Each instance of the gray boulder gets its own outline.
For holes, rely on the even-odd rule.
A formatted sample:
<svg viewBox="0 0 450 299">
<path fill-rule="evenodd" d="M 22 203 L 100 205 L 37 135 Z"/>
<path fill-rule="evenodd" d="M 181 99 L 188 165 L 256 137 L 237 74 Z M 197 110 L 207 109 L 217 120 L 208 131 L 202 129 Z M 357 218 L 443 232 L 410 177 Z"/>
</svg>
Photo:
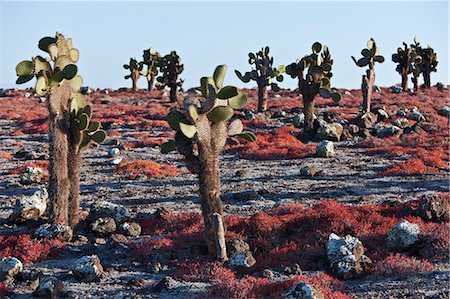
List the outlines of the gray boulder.
<svg viewBox="0 0 450 299">
<path fill-rule="evenodd" d="M 72 273 L 77 280 L 87 282 L 99 281 L 103 274 L 103 268 L 97 255 L 93 255 L 89 256 L 84 256 L 79 259 L 75 263 L 72 268 Z"/>
<path fill-rule="evenodd" d="M 325 140 L 318 143 L 316 149 L 316 155 L 320 157 L 333 157 L 336 155 L 334 149 L 334 145 L 332 141 Z"/>
<path fill-rule="evenodd" d="M 295 284 L 289 291 L 285 296 L 285 299 L 324 299 L 324 298 L 323 294 L 312 285 L 305 282 L 300 281 Z"/>
<path fill-rule="evenodd" d="M 420 230 L 419 225 L 411 223 L 406 220 L 402 220 L 393 228 L 388 232 L 387 237 L 387 244 L 389 248 L 399 251 L 407 249 L 415 243 L 419 239 Z"/>
</svg>

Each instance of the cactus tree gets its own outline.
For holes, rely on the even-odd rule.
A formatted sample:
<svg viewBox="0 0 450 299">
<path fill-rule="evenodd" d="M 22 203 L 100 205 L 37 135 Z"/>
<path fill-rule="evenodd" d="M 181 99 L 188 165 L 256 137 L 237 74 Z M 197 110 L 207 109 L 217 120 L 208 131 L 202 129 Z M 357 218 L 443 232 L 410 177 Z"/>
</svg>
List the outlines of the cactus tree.
<svg viewBox="0 0 450 299">
<path fill-rule="evenodd" d="M 125 76 L 124 78 L 127 79 L 131 78 L 132 82 L 132 90 L 134 93 L 137 89 L 137 82 L 139 79 L 143 70 L 143 62 L 139 62 L 135 59 L 130 57 L 130 61 L 128 65 L 126 64 L 123 65 L 123 68 L 129 70 L 130 74 Z"/>
<path fill-rule="evenodd" d="M 319 42 L 315 42 L 312 46 L 312 54 L 308 55 L 286 67 L 286 73 L 293 78 L 298 78 L 299 92 L 302 94 L 304 107 L 303 107 L 305 118 L 305 131 L 310 132 L 314 132 L 314 114 L 315 96 L 318 94 L 325 98 L 331 98 L 336 102 L 340 101 L 341 95 L 335 92 L 331 92 L 330 85 L 330 80 L 332 76 L 332 67 L 333 61 L 327 46 L 322 46 Z"/>
<path fill-rule="evenodd" d="M 371 100 L 373 89 L 375 82 L 375 72 L 374 65 L 375 67 L 375 62 L 382 63 L 384 62 L 384 57 L 378 54 L 379 50 L 373 38 L 371 38 L 367 43 L 367 48 L 364 48 L 361 52 L 363 57 L 358 60 L 355 59 L 355 57 L 351 56 L 353 60 L 357 66 L 362 67 L 368 66 L 369 67 L 366 71 L 366 74 L 362 76 L 362 83 L 361 87 L 363 98 L 363 105 L 362 109 L 363 113 L 370 112 Z"/>
<path fill-rule="evenodd" d="M 159 59 L 158 64 L 161 74 L 157 79 L 156 87 L 159 89 L 166 87 L 170 88 L 170 101 L 175 103 L 178 99 L 178 90 L 182 91 L 182 85 L 184 81 L 179 79 L 179 75 L 183 72 L 184 66 L 181 62 L 181 58 L 177 55 L 176 51 L 172 51 L 172 52 Z"/>
<path fill-rule="evenodd" d="M 248 61 L 250 65 L 254 65 L 254 69 L 249 72 L 247 72 L 243 75 L 239 70 L 234 70 L 239 79 L 245 83 L 249 83 L 251 79 L 252 80 L 256 81 L 258 88 L 258 111 L 261 112 L 267 110 L 267 87 L 270 86 L 272 90 L 276 92 L 279 91 L 279 87 L 273 80 L 274 77 L 279 83 L 283 81 L 283 74 L 286 68 L 282 65 L 277 68 L 273 68 L 273 57 L 268 56 L 270 50 L 267 46 L 256 53 L 248 53 L 249 59 Z"/>
<path fill-rule="evenodd" d="M 21 61 L 15 69 L 18 76 L 16 83 L 21 84 L 37 78 L 35 89 L 37 95 L 47 97 L 47 107 L 49 114 L 49 141 L 50 145 L 49 182 L 50 217 L 53 223 L 75 227 L 79 220 L 79 178 L 81 174 L 82 158 L 82 151 L 92 143 L 101 143 L 106 137 L 106 131 L 100 130 L 101 124 L 95 121 L 91 121 L 92 113 L 92 106 L 86 105 L 84 96 L 79 92 L 82 84 L 82 78 L 78 75 L 76 63 L 79 56 L 78 50 L 72 47 L 72 40 L 64 38 L 63 34 L 57 33 L 55 37 L 44 37 L 39 42 L 39 48 L 49 54 L 51 58 L 47 59 L 40 56 L 33 57 L 31 61 Z"/>
<path fill-rule="evenodd" d="M 436 67 L 438 63 L 437 59 L 437 55 L 434 50 L 429 44 L 427 48 L 422 48 L 419 42 L 415 38 L 415 46 L 414 46 L 416 54 L 421 57 L 417 62 L 417 66 L 420 72 L 423 76 L 424 81 L 424 85 L 427 89 L 431 87 L 431 77 L 430 79 L 431 72 L 436 72 Z"/>
<path fill-rule="evenodd" d="M 255 141 L 255 136 L 249 132 L 243 132 L 243 124 L 238 118 L 228 123 L 234 114 L 234 110 L 244 107 L 247 101 L 246 95 L 233 86 L 222 86 L 226 71 L 226 64 L 216 67 L 213 77 L 201 77 L 201 87 L 204 100 L 195 102 L 190 99 L 185 100 L 183 111 L 172 109 L 167 116 L 168 124 L 176 131 L 175 140 L 164 143 L 161 147 L 161 152 L 166 153 L 176 150 L 183 155 L 188 169 L 193 173 L 198 174 L 202 209 L 207 235 L 208 249 L 210 254 L 222 260 L 226 260 L 226 251 L 224 251 L 224 238 L 216 224 L 215 217 L 222 216 L 223 210 L 220 193 L 219 158 L 229 136 L 238 136 L 250 141 Z M 198 150 L 193 149 L 195 144 Z"/>
<path fill-rule="evenodd" d="M 143 71 L 142 74 L 147 78 L 148 84 L 148 91 L 151 91 L 153 88 L 155 78 L 158 74 L 158 65 L 157 65 L 160 58 L 160 54 L 152 48 L 148 49 L 143 51 L 143 59 L 142 63 L 147 66 L 147 70 Z"/>
<path fill-rule="evenodd" d="M 400 46 L 397 50 L 397 53 L 392 54 L 392 61 L 397 63 L 396 71 L 402 76 L 401 82 L 402 90 L 407 92 L 408 88 L 408 75 L 413 73 L 414 77 L 411 79 L 414 84 L 414 89 L 417 90 L 418 84 L 418 78 L 420 71 L 416 66 L 420 61 L 421 57 L 416 53 L 415 49 L 415 45 L 411 45 L 411 47 L 408 47 L 407 43 L 403 41 L 403 50 Z M 416 45 L 417 43 L 417 39 L 415 39 Z"/>
</svg>

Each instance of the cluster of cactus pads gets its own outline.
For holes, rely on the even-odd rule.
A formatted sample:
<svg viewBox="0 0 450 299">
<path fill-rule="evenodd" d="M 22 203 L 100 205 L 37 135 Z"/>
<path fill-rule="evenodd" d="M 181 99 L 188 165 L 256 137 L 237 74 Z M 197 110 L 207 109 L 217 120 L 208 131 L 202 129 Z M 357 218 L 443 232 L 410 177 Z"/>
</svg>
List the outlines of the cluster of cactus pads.
<svg viewBox="0 0 450 299">
<path fill-rule="evenodd" d="M 366 70 L 366 74 L 362 76 L 362 83 L 361 87 L 363 98 L 363 104 L 362 111 L 363 113 L 370 112 L 371 100 L 373 89 L 375 82 L 375 71 L 374 67 L 376 62 L 381 63 L 385 60 L 383 56 L 379 55 L 379 49 L 376 45 L 375 41 L 372 37 L 367 43 L 367 48 L 362 49 L 361 53 L 362 57 L 358 60 L 355 59 L 355 57 L 351 56 L 356 65 L 360 67 L 370 67 Z"/>
<path fill-rule="evenodd" d="M 339 93 L 331 91 L 331 85 L 330 80 L 332 76 L 332 68 L 333 62 L 328 47 L 316 41 L 312 46 L 312 53 L 290 64 L 286 68 L 286 73 L 293 78 L 298 78 L 299 91 L 303 96 L 305 120 L 305 130 L 310 131 L 314 130 L 314 122 L 315 118 L 314 111 L 314 104 L 315 96 L 319 94 L 324 98 L 332 98 L 335 102 L 339 102 L 341 100 L 341 96 Z"/>
<path fill-rule="evenodd" d="M 130 58 L 130 60 L 129 64 L 125 64 L 124 63 L 123 68 L 130 71 L 129 75 L 124 76 L 125 79 L 130 79 L 131 77 L 132 83 L 132 91 L 136 91 L 137 89 L 137 83 L 143 71 L 143 62 L 139 62 L 134 58 Z"/>
<path fill-rule="evenodd" d="M 167 116 L 167 120 L 172 129 L 176 131 L 175 140 L 164 143 L 161 147 L 161 152 L 165 154 L 171 151 L 177 151 L 184 156 L 187 168 L 193 173 L 199 176 L 200 193 L 202 200 L 202 209 L 208 240 L 208 246 L 210 253 L 222 259 L 226 259 L 223 249 L 218 247 L 219 242 L 214 225 L 214 214 L 222 216 L 223 211 L 220 195 L 219 158 L 229 136 L 238 136 L 252 142 L 256 140 L 255 134 L 243 130 L 243 125 L 240 119 L 236 119 L 228 123 L 234 114 L 234 110 L 243 108 L 247 101 L 246 95 L 235 86 L 222 86 L 227 69 L 226 65 L 221 65 L 216 68 L 212 77 L 201 77 L 201 88 L 204 99 L 201 101 L 195 98 L 189 98 L 185 99 L 182 110 L 172 109 Z M 193 146 L 197 144 L 197 151 Z"/>
<path fill-rule="evenodd" d="M 235 70 L 235 72 L 238 77 L 242 82 L 247 83 L 251 80 L 256 81 L 258 88 L 258 111 L 263 111 L 267 110 L 267 87 L 270 86 L 272 90 L 276 92 L 280 90 L 277 83 L 273 82 L 274 77 L 278 82 L 282 82 L 284 78 L 282 74 L 286 71 L 284 65 L 280 65 L 277 69 L 273 67 L 273 62 L 274 58 L 269 55 L 270 49 L 267 45 L 266 47 L 255 53 L 248 53 L 249 58 L 248 62 L 250 65 L 254 65 L 254 69 L 242 75 L 241 71 Z"/>
<path fill-rule="evenodd" d="M 65 39 L 62 34 L 56 33 L 56 37 L 44 37 L 39 42 L 39 48 L 51 56 L 47 59 L 40 56 L 33 57 L 31 61 L 21 61 L 15 69 L 18 76 L 17 83 L 24 83 L 36 77 L 36 93 L 40 96 L 45 96 L 49 113 L 49 140 L 50 144 L 49 185 L 50 217 L 55 224 L 75 226 L 79 220 L 79 179 L 81 172 L 82 156 L 82 150 L 93 143 L 102 143 L 106 138 L 106 132 L 102 130 L 100 122 L 92 121 L 92 107 L 86 104 L 84 96 L 79 92 L 83 81 L 81 76 L 77 75 L 78 68 L 75 64 L 80 56 L 78 50 L 73 48 L 71 38 Z"/>
<path fill-rule="evenodd" d="M 420 74 L 423 75 L 425 88 L 431 87 L 430 72 L 436 72 L 437 60 L 437 56 L 433 49 L 429 44 L 427 48 L 422 48 L 416 36 L 414 39 L 414 44 L 412 44 L 408 47 L 407 43 L 403 42 L 403 48 L 399 47 L 396 54 L 395 52 L 392 56 L 392 61 L 398 64 L 395 70 L 402 76 L 402 87 L 403 91 L 408 91 L 408 75 L 412 73 L 413 74 L 412 81 L 414 85 L 414 90 L 417 91 L 419 85 L 418 83 Z"/>
<path fill-rule="evenodd" d="M 170 101 L 175 103 L 178 99 L 178 91 L 182 91 L 182 85 L 184 81 L 179 79 L 179 75 L 183 72 L 184 66 L 181 62 L 181 60 L 176 51 L 171 51 L 171 52 L 158 60 L 158 66 L 161 73 L 157 80 L 156 86 L 158 89 L 162 89 L 166 87 L 170 88 Z"/>
<path fill-rule="evenodd" d="M 155 77 L 158 75 L 158 63 L 160 59 L 160 54 L 154 48 L 150 48 L 143 51 L 143 61 L 138 61 L 134 58 L 130 58 L 129 64 L 124 64 L 123 68 L 131 72 L 123 78 L 132 80 L 132 91 L 137 91 L 137 83 L 140 77 L 142 76 L 146 77 L 148 84 L 148 91 L 154 90 L 153 89 Z M 146 65 L 148 69 L 144 69 L 144 65 Z"/>
</svg>

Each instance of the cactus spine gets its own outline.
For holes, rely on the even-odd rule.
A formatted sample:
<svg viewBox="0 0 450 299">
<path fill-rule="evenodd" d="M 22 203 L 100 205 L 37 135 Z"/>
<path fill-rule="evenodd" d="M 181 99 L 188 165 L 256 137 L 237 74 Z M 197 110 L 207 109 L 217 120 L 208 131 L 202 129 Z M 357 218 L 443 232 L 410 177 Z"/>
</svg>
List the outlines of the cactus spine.
<svg viewBox="0 0 450 299">
<path fill-rule="evenodd" d="M 159 52 L 156 51 L 152 48 L 148 49 L 143 51 L 143 59 L 142 63 L 147 66 L 147 70 L 146 71 L 142 71 L 142 76 L 143 74 L 146 78 L 148 83 L 148 91 L 152 91 L 153 89 L 155 77 L 158 75 L 158 62 L 161 57 L 160 56 Z"/>
<path fill-rule="evenodd" d="M 379 50 L 373 38 L 371 38 L 367 43 L 367 48 L 364 48 L 361 52 L 363 57 L 358 60 L 355 59 L 355 57 L 351 56 L 353 60 L 357 66 L 362 67 L 368 66 L 370 67 L 366 70 L 366 74 L 362 76 L 362 83 L 361 87 L 363 98 L 363 104 L 362 110 L 363 114 L 370 112 L 372 92 L 373 92 L 373 87 L 375 83 L 375 72 L 374 65 L 375 67 L 375 62 L 382 63 L 384 62 L 384 57 L 378 54 Z"/>
<path fill-rule="evenodd" d="M 305 132 L 314 132 L 314 121 L 315 117 L 314 113 L 315 97 L 318 94 L 325 98 L 332 98 L 335 102 L 339 102 L 341 98 L 340 94 L 335 92 L 331 92 L 330 85 L 330 80 L 332 76 L 332 67 L 333 61 L 327 46 L 322 46 L 319 42 L 315 42 L 312 46 L 312 54 L 308 55 L 297 61 L 292 63 L 286 67 L 286 73 L 293 78 L 298 78 L 299 91 L 303 97 L 303 109 L 305 117 Z"/>
<path fill-rule="evenodd" d="M 131 77 L 132 83 L 132 90 L 134 93 L 137 89 L 137 82 L 139 79 L 143 70 L 143 62 L 139 62 L 135 59 L 130 57 L 130 61 L 128 65 L 126 64 L 123 65 L 123 68 L 129 70 L 130 74 L 123 77 L 126 79 L 130 79 Z"/>
<path fill-rule="evenodd" d="M 258 112 L 267 111 L 267 87 L 270 86 L 272 90 L 276 92 L 279 91 L 279 87 L 273 80 L 274 77 L 278 82 L 283 82 L 283 75 L 281 75 L 285 72 L 285 68 L 282 64 L 277 68 L 273 68 L 273 57 L 270 57 L 269 54 L 270 48 L 267 46 L 256 53 L 248 53 L 249 59 L 248 61 L 250 65 L 254 65 L 255 70 L 253 68 L 250 72 L 246 72 L 243 76 L 240 71 L 236 70 L 234 71 L 238 77 L 242 82 L 247 83 L 251 80 L 256 81 L 258 88 Z"/>
<path fill-rule="evenodd" d="M 179 79 L 179 75 L 183 72 L 184 66 L 181 62 L 181 58 L 177 55 L 176 51 L 172 51 L 171 53 L 166 55 L 160 59 L 157 64 L 159 68 L 161 73 L 157 80 L 156 86 L 158 89 L 162 89 L 166 87 L 170 88 L 170 101 L 174 102 L 178 101 L 178 90 L 182 91 L 182 85 L 184 81 Z"/>
<path fill-rule="evenodd" d="M 165 154 L 171 151 L 177 151 L 183 155 L 187 167 L 193 174 L 198 174 L 202 209 L 207 235 L 208 250 L 210 254 L 221 259 L 226 259 L 219 245 L 224 243 L 217 239 L 217 236 L 223 235 L 217 229 L 217 221 L 213 221 L 216 213 L 223 216 L 223 209 L 220 194 L 220 186 L 219 163 L 220 155 L 229 136 L 238 136 L 250 141 L 256 141 L 254 134 L 249 132 L 243 132 L 243 126 L 241 121 L 237 119 L 227 124 L 234 114 L 234 110 L 244 107 L 247 101 L 246 95 L 233 86 L 222 87 L 226 71 L 226 65 L 221 65 L 216 68 L 213 77 L 201 77 L 201 85 L 204 102 L 187 98 L 184 102 L 184 110 L 172 109 L 167 116 L 167 120 L 172 129 L 176 130 L 175 140 L 164 143 L 161 147 L 161 152 Z M 198 152 L 194 150 L 195 143 L 198 148 Z"/>
<path fill-rule="evenodd" d="M 106 132 L 100 129 L 101 123 L 90 121 L 92 116 L 92 110 L 90 106 L 86 105 L 84 96 L 79 92 L 82 84 L 82 78 L 77 73 L 78 68 L 75 64 L 78 60 L 79 54 L 78 50 L 72 47 L 72 40 L 64 38 L 63 34 L 57 33 L 55 37 L 44 37 L 39 42 L 39 48 L 50 54 L 50 59 L 46 59 L 40 56 L 33 57 L 31 61 L 21 61 L 15 69 L 18 76 L 16 83 L 21 84 L 29 81 L 37 77 L 35 89 L 38 96 L 46 96 L 49 115 L 49 141 L 50 145 L 49 182 L 49 200 L 50 218 L 54 224 L 68 225 L 73 228 L 79 223 L 79 178 L 81 173 L 82 159 L 82 151 L 93 142 L 100 143 L 106 138 Z"/>
</svg>

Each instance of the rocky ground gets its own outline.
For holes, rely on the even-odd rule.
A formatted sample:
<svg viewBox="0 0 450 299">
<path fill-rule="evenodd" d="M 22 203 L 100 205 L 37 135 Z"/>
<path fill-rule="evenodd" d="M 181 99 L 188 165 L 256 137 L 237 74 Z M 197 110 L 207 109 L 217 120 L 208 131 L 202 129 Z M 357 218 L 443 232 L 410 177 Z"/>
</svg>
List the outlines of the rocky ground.
<svg viewBox="0 0 450 299">
<path fill-rule="evenodd" d="M 354 205 L 360 205 L 390 201 L 401 202 L 412 200 L 426 193 L 448 193 L 448 171 L 408 176 L 379 176 L 380 171 L 389 166 L 393 159 L 389 157 L 369 155 L 365 149 L 358 146 L 359 138 L 335 143 L 336 158 L 321 158 L 311 155 L 297 159 L 283 159 L 259 161 L 240 159 L 238 154 L 224 154 L 221 164 L 222 188 L 226 214 L 251 215 L 257 211 L 269 209 L 279 204 L 294 201 L 308 206 L 324 199 L 332 199 Z M 156 273 L 145 265 L 132 259 L 131 252 L 126 243 L 105 239 L 106 245 L 77 235 L 72 242 L 67 244 L 54 256 L 25 266 L 27 271 L 38 270 L 62 280 L 70 298 L 133 298 L 134 293 L 144 298 L 191 298 L 202 295 L 208 287 L 207 283 L 178 281 L 175 285 L 160 292 L 148 291 L 170 272 L 161 271 Z M 129 161 L 145 160 L 176 165 L 180 174 L 174 177 L 156 178 L 139 177 L 133 180 L 122 174 L 113 173 L 117 166 L 111 164 L 108 154 L 111 148 L 119 148 L 127 142 L 133 142 L 138 139 L 128 136 L 132 133 L 148 131 L 152 134 L 158 134 L 167 130 L 163 128 L 153 128 L 149 131 L 122 126 L 117 129 L 122 136 L 110 137 L 106 143 L 97 148 L 86 151 L 81 179 L 82 208 L 87 210 L 92 203 L 105 200 L 125 206 L 139 219 L 152 214 L 160 207 L 170 208 L 174 213 L 200 211 L 197 178 L 185 169 L 180 156 L 176 154 L 161 155 L 158 147 L 149 147 L 122 149 L 120 156 Z M 0 150 L 13 155 L 20 150 L 31 155 L 0 160 L 0 172 L 2 176 L 0 183 L 0 219 L 7 220 L 17 199 L 24 195 L 31 195 L 37 187 L 46 187 L 46 181 L 30 185 L 20 185 L 17 174 L 11 174 L 11 169 L 15 169 L 31 159 L 47 159 L 47 136 L 43 134 L 29 134 L 13 136 L 13 132 L 21 128 L 17 120 L 2 118 L 0 122 Z M 449 264 L 437 263 L 432 273 L 411 275 L 403 278 L 377 278 L 369 276 L 361 279 L 348 281 L 344 292 L 352 298 L 449 298 Z M 67 271 L 77 258 L 90 254 L 98 254 L 105 271 L 103 278 L 99 282 L 87 283 L 79 282 Z M 36 223 L 28 226 L 3 224 L 0 228 L 1 236 L 28 232 L 36 227 Z M 33 289 L 28 282 L 19 283 L 13 287 L 10 298 L 29 298 Z M 316 167 L 322 173 L 313 177 L 300 176 L 300 168 L 306 165 Z M 283 119 L 271 121 L 271 125 L 275 127 L 282 125 Z M 129 237 L 129 241 L 135 241 L 149 237 L 142 235 L 137 237 Z M 318 113 L 327 109 L 321 106 Z"/>
</svg>

